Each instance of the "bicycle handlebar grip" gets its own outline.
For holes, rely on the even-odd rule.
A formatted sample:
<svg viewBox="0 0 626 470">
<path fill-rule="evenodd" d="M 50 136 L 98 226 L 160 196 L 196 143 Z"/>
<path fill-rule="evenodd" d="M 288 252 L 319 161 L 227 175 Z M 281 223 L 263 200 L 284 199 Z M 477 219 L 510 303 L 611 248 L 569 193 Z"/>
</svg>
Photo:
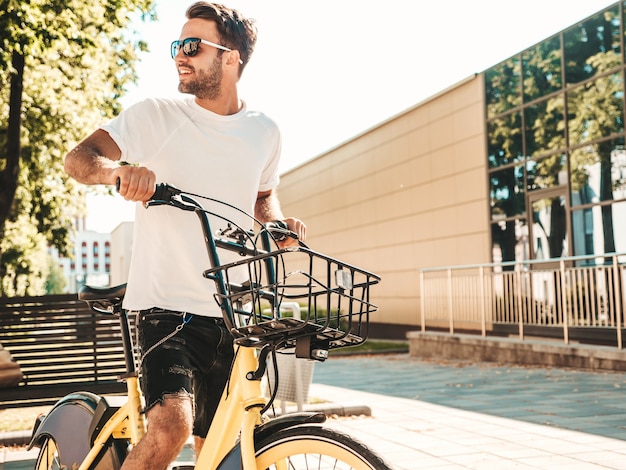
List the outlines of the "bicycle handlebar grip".
<svg viewBox="0 0 626 470">
<path fill-rule="evenodd" d="M 164 201 L 169 202 L 173 196 L 182 193 L 179 189 L 166 183 L 158 183 L 156 186 L 155 191 L 149 200 L 158 201 Z M 121 182 L 120 178 L 118 177 L 115 184 L 116 190 L 119 193 Z"/>
<path fill-rule="evenodd" d="M 169 202 L 173 196 L 180 194 L 181 192 L 177 187 L 171 186 L 166 183 L 160 183 L 156 185 L 155 191 L 150 199 L 154 201 L 164 201 Z"/>
</svg>

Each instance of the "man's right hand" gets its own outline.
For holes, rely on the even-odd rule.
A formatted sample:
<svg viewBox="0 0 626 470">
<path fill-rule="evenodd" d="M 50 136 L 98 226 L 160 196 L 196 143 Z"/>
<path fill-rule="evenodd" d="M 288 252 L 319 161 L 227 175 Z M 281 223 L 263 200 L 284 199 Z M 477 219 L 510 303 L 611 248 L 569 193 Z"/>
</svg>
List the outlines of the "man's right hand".
<svg viewBox="0 0 626 470">
<path fill-rule="evenodd" d="M 119 193 L 125 200 L 140 202 L 145 202 L 149 200 L 154 193 L 156 185 L 156 176 L 153 171 L 145 167 L 124 165 L 114 169 L 111 173 L 112 180 L 111 184 L 116 185 Z"/>
<path fill-rule="evenodd" d="M 65 156 L 65 171 L 78 181 L 84 184 L 104 184 L 116 186 L 120 195 L 129 201 L 144 202 L 149 200 L 154 193 L 156 185 L 156 176 L 154 172 L 144 167 L 128 165 L 118 165 L 121 158 L 121 150 L 115 142 L 105 130 L 98 129 L 86 138 Z"/>
</svg>

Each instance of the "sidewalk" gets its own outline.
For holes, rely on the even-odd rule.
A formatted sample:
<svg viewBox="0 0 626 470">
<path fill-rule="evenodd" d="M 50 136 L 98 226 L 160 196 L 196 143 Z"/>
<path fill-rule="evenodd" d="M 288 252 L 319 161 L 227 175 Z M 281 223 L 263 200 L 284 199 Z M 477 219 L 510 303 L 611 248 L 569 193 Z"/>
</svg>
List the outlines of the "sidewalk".
<svg viewBox="0 0 626 470">
<path fill-rule="evenodd" d="M 443 363 L 420 361 L 404 355 L 328 359 L 324 364 L 316 364 L 310 396 L 362 414 L 328 420 L 327 425 L 344 431 L 362 441 L 382 455 L 395 470 L 428 469 L 439 470 L 458 469 L 564 469 L 573 470 L 626 469 L 626 376 L 621 373 L 600 373 L 561 369 L 533 368 L 452 362 Z M 32 468 L 34 455 L 1 450 L 0 455 L 0 470 Z M 188 449 L 180 460 L 190 460 Z"/>
<path fill-rule="evenodd" d="M 314 384 L 312 391 L 316 396 L 330 398 L 346 403 L 366 403 L 371 407 L 372 417 L 341 418 L 328 421 L 328 425 L 343 431 L 367 444 L 385 458 L 395 470 L 453 470 L 468 469 L 485 470 L 532 469 L 551 470 L 560 469 L 575 470 L 626 469 L 626 441 L 595 435 L 466 411 L 409 399 L 391 397 L 329 386 Z"/>
<path fill-rule="evenodd" d="M 349 357 L 329 360 L 315 368 L 314 382 L 389 396 L 411 399 L 501 417 L 626 440 L 626 372 L 596 372 L 574 369 L 477 363 L 473 364 L 466 361 L 449 361 L 420 360 L 404 354 L 387 356 L 371 356 Z"/>
</svg>

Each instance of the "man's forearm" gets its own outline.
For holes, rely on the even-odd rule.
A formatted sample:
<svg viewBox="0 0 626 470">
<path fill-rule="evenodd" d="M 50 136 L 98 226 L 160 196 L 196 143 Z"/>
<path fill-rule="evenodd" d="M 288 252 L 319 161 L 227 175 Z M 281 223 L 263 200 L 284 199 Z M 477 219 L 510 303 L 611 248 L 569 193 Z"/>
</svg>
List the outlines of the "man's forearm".
<svg viewBox="0 0 626 470">
<path fill-rule="evenodd" d="M 111 184 L 110 179 L 111 170 L 117 167 L 117 163 L 104 156 L 95 148 L 81 144 L 78 144 L 73 150 L 69 152 L 65 159 L 64 168 L 68 174 L 81 183 L 86 184 Z"/>
<path fill-rule="evenodd" d="M 268 194 L 258 198 L 255 205 L 255 217 L 263 223 L 275 220 L 282 220 L 284 217 L 277 197 L 274 192 Z"/>
</svg>

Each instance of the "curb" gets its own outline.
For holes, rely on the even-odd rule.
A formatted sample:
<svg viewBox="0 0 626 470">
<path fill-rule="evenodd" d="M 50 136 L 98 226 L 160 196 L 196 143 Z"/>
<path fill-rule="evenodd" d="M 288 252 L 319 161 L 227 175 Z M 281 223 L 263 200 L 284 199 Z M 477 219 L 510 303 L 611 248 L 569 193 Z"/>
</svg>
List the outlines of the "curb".
<svg viewBox="0 0 626 470">
<path fill-rule="evenodd" d="M 22 446 L 27 445 L 30 443 L 32 432 L 32 430 L 25 430 L 21 431 L 16 431 L 4 432 L 0 433 L 0 446 L 10 447 L 13 446 Z"/>
<path fill-rule="evenodd" d="M 359 416 L 370 416 L 372 415 L 370 407 L 363 405 L 357 405 L 345 406 L 333 403 L 329 403 L 325 404 L 320 404 L 304 406 L 304 412 L 316 412 L 323 413 L 328 417 L 336 416 L 336 417 Z"/>
<path fill-rule="evenodd" d="M 615 347 L 577 343 L 565 344 L 560 341 L 540 339 L 489 336 L 485 337 L 472 334 L 412 331 L 407 333 L 411 357 L 427 358 L 472 360 L 476 362 L 497 362 L 510 364 L 561 367 L 595 371 L 626 371 L 626 351 Z"/>
</svg>

